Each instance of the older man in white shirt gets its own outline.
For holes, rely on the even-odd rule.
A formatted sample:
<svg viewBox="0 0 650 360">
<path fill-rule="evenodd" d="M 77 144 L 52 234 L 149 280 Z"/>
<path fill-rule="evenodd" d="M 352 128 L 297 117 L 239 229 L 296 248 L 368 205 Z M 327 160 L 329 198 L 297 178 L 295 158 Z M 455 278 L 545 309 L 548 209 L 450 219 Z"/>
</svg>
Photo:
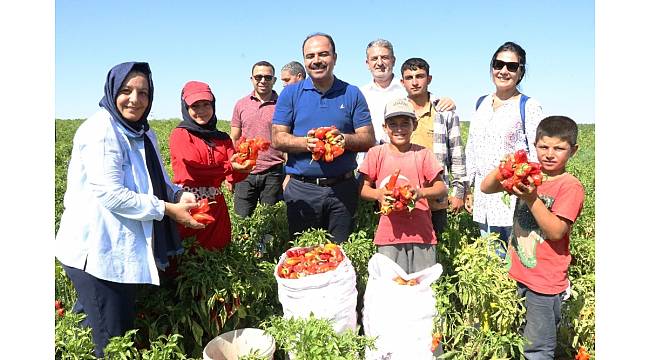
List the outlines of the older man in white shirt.
<svg viewBox="0 0 650 360">
<path fill-rule="evenodd" d="M 384 110 L 386 103 L 397 98 L 407 98 L 407 93 L 400 81 L 393 73 L 393 68 L 396 60 L 393 50 L 393 46 L 390 41 L 383 39 L 377 39 L 369 43 L 366 50 L 367 57 L 366 63 L 372 76 L 372 82 L 359 87 L 368 104 L 370 112 L 377 143 L 386 142 L 387 140 L 383 127 L 384 115 Z M 451 98 L 441 98 L 436 107 L 436 111 L 455 110 L 455 104 Z M 365 157 L 366 152 L 358 152 L 357 161 L 359 165 Z"/>
</svg>

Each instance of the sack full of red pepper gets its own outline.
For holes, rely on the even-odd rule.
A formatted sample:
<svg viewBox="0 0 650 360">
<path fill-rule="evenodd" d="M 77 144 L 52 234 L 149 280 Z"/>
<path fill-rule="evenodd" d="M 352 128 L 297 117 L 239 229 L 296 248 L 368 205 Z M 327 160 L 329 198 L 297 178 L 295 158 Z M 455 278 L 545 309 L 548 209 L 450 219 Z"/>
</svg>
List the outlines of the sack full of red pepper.
<svg viewBox="0 0 650 360">
<path fill-rule="evenodd" d="M 383 204 L 378 212 L 382 215 L 387 215 L 394 211 L 401 211 L 406 209 L 411 212 L 415 207 L 415 196 L 414 191 L 409 184 L 399 186 L 395 186 L 400 173 L 400 169 L 395 169 L 388 182 L 384 188 L 392 192 L 390 196 L 385 196 L 385 199 L 388 204 Z"/>
<path fill-rule="evenodd" d="M 336 268 L 343 259 L 343 254 L 339 246 L 332 243 L 321 245 L 309 248 L 296 248 L 287 250 L 286 256 L 279 266 L 277 275 L 282 278 L 295 279 L 315 274 L 318 274 L 330 271 Z"/>
<path fill-rule="evenodd" d="M 258 137 L 252 139 L 248 139 L 242 136 L 237 146 L 238 156 L 236 160 L 238 164 L 243 164 L 245 161 L 250 160 L 254 166 L 258 157 L 259 152 L 268 150 L 270 146 L 270 142 Z"/>
<path fill-rule="evenodd" d="M 326 162 L 332 162 L 337 157 L 343 154 L 344 150 L 342 140 L 332 133 L 336 130 L 336 127 L 332 125 L 333 126 L 321 127 L 312 130 L 308 133 L 308 137 L 317 139 L 316 145 L 312 153 L 312 161 L 324 160 Z"/>
<path fill-rule="evenodd" d="M 330 320 L 336 333 L 341 333 L 347 329 L 356 330 L 357 322 L 357 315 L 356 311 L 358 294 L 356 287 L 356 273 L 351 262 L 339 245 L 329 243 L 310 247 L 292 248 L 282 254 L 275 268 L 274 274 L 278 287 L 278 299 L 282 305 L 284 318 L 308 318 L 311 313 L 318 318 Z"/>
</svg>

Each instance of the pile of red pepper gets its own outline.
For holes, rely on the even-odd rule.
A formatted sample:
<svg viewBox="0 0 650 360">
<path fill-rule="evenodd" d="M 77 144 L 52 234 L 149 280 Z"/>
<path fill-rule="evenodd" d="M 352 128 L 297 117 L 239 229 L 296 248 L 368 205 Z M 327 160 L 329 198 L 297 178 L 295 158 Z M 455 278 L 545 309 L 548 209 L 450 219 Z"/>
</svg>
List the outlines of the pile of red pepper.
<svg viewBox="0 0 650 360">
<path fill-rule="evenodd" d="M 343 261 L 344 256 L 339 245 L 332 243 L 328 243 L 312 247 L 289 249 L 286 253 L 286 257 L 283 262 L 278 268 L 278 276 L 281 278 L 296 279 L 315 274 L 327 272 L 336 269 L 339 264 Z"/>
<path fill-rule="evenodd" d="M 527 185 L 535 184 L 533 185 L 538 186 L 544 181 L 544 176 L 541 171 L 541 165 L 536 162 L 529 162 L 525 150 L 519 150 L 512 154 L 506 155 L 500 163 L 497 178 L 501 183 L 507 193 L 512 194 L 513 192 L 513 187 L 520 183 Z"/>
<path fill-rule="evenodd" d="M 318 161 L 322 159 L 326 162 L 332 162 L 337 157 L 343 154 L 344 150 L 342 140 L 333 133 L 336 128 L 334 125 L 326 127 L 321 127 L 308 131 L 308 137 L 317 139 L 316 145 L 312 153 L 312 161 Z"/>
<path fill-rule="evenodd" d="M 418 283 L 417 279 L 406 280 L 404 279 L 400 276 L 395 276 L 397 277 L 393 278 L 393 281 L 400 285 L 404 285 L 413 286 L 417 285 Z"/>
<path fill-rule="evenodd" d="M 214 217 L 207 213 L 210 209 L 211 203 L 206 199 L 202 199 L 198 201 L 200 207 L 190 209 L 190 213 L 195 220 L 200 223 L 207 225 L 215 221 Z"/>
<path fill-rule="evenodd" d="M 386 185 L 385 184 L 385 189 L 392 191 L 391 195 L 384 197 L 388 204 L 382 205 L 380 209 L 379 213 L 383 215 L 387 215 L 394 211 L 401 211 L 405 209 L 412 211 L 415 207 L 415 195 L 411 186 L 407 184 L 397 187 L 396 183 L 400 173 L 400 169 L 396 169 Z"/>
<path fill-rule="evenodd" d="M 270 146 L 270 142 L 258 137 L 251 139 L 247 139 L 242 136 L 237 146 L 238 156 L 236 160 L 238 164 L 242 164 L 249 159 L 254 167 L 255 166 L 259 151 L 263 151 L 267 150 Z"/>
</svg>

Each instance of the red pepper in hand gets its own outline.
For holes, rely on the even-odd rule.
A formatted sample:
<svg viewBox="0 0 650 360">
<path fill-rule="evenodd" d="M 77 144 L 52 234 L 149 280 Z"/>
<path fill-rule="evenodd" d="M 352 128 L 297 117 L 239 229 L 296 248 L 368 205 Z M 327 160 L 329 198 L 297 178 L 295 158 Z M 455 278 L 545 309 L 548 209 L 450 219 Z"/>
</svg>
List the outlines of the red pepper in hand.
<svg viewBox="0 0 650 360">
<path fill-rule="evenodd" d="M 386 189 L 389 190 L 393 190 L 399 177 L 400 171 L 399 167 L 398 169 L 395 169 L 388 182 L 385 186 Z"/>
<path fill-rule="evenodd" d="M 248 160 L 250 160 L 253 166 L 258 158 L 259 151 L 267 151 L 270 146 L 270 142 L 258 137 L 253 139 L 247 139 L 242 136 L 238 145 L 237 146 L 238 152 L 237 163 L 242 164 Z"/>
<path fill-rule="evenodd" d="M 527 154 L 525 150 L 521 149 L 519 150 L 517 150 L 514 154 L 514 159 L 515 163 L 521 163 L 528 162 Z"/>
<path fill-rule="evenodd" d="M 190 213 L 196 221 L 206 225 L 214 221 L 216 219 L 207 213 L 210 209 L 210 202 L 206 199 L 202 199 L 198 201 L 199 206 L 196 208 L 190 209 Z"/>
<path fill-rule="evenodd" d="M 215 218 L 210 215 L 206 213 L 197 213 L 192 215 L 192 217 L 198 222 L 207 225 L 215 221 Z"/>
<path fill-rule="evenodd" d="M 322 127 L 311 129 L 308 133 L 308 137 L 318 139 L 314 148 L 312 151 L 312 161 L 317 160 L 315 161 L 323 160 L 326 162 L 332 162 L 337 157 L 344 153 L 343 143 L 338 139 L 338 135 L 334 135 L 334 131 L 337 130 L 335 126 L 328 126 L 326 127 Z"/>
</svg>

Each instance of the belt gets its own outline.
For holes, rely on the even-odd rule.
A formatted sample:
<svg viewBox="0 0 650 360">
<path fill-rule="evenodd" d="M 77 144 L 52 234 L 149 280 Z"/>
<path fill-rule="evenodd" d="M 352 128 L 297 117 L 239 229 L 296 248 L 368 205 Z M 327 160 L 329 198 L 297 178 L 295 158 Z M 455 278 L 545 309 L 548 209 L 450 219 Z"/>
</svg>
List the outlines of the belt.
<svg viewBox="0 0 650 360">
<path fill-rule="evenodd" d="M 327 187 L 335 185 L 346 180 L 350 179 L 354 177 L 354 170 L 344 174 L 336 177 L 309 177 L 291 174 L 290 175 L 291 178 L 304 182 L 315 184 L 319 186 Z"/>
<path fill-rule="evenodd" d="M 183 186 L 183 190 L 185 191 L 194 193 L 198 200 L 205 198 L 209 199 L 213 199 L 217 196 L 222 195 L 220 188 L 214 187 L 197 187 Z"/>
</svg>

